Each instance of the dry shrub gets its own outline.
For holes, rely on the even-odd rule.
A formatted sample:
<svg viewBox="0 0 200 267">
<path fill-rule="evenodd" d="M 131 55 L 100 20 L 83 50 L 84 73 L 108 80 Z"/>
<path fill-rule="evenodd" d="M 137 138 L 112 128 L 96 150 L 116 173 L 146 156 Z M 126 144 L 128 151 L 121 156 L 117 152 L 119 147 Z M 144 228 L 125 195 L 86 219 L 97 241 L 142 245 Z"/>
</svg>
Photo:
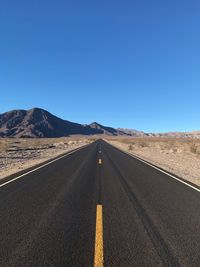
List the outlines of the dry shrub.
<svg viewBox="0 0 200 267">
<path fill-rule="evenodd" d="M 3 151 L 4 152 L 8 150 L 9 146 L 9 144 L 7 140 L 6 139 L 2 139 L 1 141 L 0 139 L 0 151 Z"/>
<path fill-rule="evenodd" d="M 128 149 L 130 151 L 134 150 L 133 149 L 133 144 L 129 144 Z"/>
<path fill-rule="evenodd" d="M 196 144 L 194 143 L 193 143 L 190 148 L 190 151 L 195 154 L 199 153 L 198 152 L 198 148 Z"/>
<path fill-rule="evenodd" d="M 148 147 L 148 144 L 146 142 L 143 142 L 139 143 L 139 146 L 143 148 L 146 147 Z"/>
</svg>

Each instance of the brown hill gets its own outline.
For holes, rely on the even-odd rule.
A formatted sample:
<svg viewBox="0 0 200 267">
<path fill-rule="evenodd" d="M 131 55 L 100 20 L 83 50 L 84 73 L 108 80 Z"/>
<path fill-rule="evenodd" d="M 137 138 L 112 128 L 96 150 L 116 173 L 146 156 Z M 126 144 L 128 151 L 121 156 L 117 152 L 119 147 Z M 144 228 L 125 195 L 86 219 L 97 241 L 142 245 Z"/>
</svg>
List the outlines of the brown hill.
<svg viewBox="0 0 200 267">
<path fill-rule="evenodd" d="M 91 135 L 102 134 L 112 136 L 120 136 L 143 137 L 162 137 L 185 138 L 200 138 L 200 131 L 192 132 L 182 132 L 160 133 L 146 133 L 141 131 L 130 129 L 126 129 L 120 128 L 116 129 L 111 127 L 104 126 L 96 122 L 94 122 L 88 125 L 84 125 L 76 123 L 61 119 L 57 117 L 45 110 L 38 108 L 34 108 L 29 110 L 15 110 L 0 114 L 0 137 L 60 137 L 72 135 Z"/>
<path fill-rule="evenodd" d="M 98 134 L 102 133 L 100 130 L 91 128 L 90 126 L 78 124 L 79 123 L 74 123 L 69 121 L 63 120 L 53 115 L 47 111 L 42 109 L 34 108 L 30 110 L 14 110 L 0 115 L 0 136 L 3 137 L 59 137 L 66 136 L 74 134 L 84 134 L 82 135 Z"/>
<path fill-rule="evenodd" d="M 93 129 L 101 131 L 101 133 L 107 135 L 111 135 L 116 136 L 120 134 L 118 131 L 118 130 L 115 129 L 110 127 L 104 126 L 96 122 L 94 122 L 88 125 Z"/>
</svg>

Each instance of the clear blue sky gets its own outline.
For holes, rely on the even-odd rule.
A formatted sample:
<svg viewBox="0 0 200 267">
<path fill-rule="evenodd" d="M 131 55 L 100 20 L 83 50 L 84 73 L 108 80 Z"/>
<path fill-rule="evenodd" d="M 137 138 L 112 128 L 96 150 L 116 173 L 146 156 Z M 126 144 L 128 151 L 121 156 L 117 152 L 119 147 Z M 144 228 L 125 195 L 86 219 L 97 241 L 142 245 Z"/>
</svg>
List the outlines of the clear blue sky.
<svg viewBox="0 0 200 267">
<path fill-rule="evenodd" d="M 115 127 L 121 127 L 134 128 L 150 132 L 154 132 L 195 130 L 200 129 L 200 0 L 132 0 L 128 1 L 106 0 L 97 1 L 55 0 L 1 0 L 0 9 L 0 113 L 13 109 L 28 109 L 34 107 L 41 107 L 62 118 L 81 123 L 89 123 L 94 121 Z"/>
</svg>

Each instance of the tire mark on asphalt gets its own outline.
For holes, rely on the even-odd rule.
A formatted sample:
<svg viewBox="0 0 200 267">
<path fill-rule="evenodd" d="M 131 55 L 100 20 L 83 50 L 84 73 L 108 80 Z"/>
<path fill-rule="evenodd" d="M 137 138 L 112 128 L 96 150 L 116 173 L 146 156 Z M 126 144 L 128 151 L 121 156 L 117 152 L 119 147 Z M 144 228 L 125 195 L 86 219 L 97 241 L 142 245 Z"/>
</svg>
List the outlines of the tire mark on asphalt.
<svg viewBox="0 0 200 267">
<path fill-rule="evenodd" d="M 175 257 L 170 249 L 164 240 L 156 227 L 151 220 L 140 202 L 131 189 L 129 185 L 121 172 L 118 167 L 111 158 L 108 153 L 104 150 L 106 155 L 110 162 L 113 166 L 120 180 L 123 187 L 127 193 L 129 198 L 132 203 L 134 208 L 144 227 L 159 256 L 162 260 L 163 266 L 180 266 L 180 265 L 176 257 Z"/>
</svg>

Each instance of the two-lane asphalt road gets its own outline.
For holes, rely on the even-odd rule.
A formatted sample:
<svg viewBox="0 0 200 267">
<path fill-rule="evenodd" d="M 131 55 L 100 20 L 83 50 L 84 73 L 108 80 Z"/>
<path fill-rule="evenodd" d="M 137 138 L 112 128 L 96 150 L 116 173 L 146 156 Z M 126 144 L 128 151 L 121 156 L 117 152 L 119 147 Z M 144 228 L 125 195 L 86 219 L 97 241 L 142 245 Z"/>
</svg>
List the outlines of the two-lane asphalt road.
<svg viewBox="0 0 200 267">
<path fill-rule="evenodd" d="M 100 140 L 17 179 L 9 183 L 0 185 L 0 267 L 40 266 L 95 267 L 161 266 L 200 266 L 200 195 L 198 191 L 184 184 L 140 161 L 135 159 L 103 141 Z"/>
</svg>

